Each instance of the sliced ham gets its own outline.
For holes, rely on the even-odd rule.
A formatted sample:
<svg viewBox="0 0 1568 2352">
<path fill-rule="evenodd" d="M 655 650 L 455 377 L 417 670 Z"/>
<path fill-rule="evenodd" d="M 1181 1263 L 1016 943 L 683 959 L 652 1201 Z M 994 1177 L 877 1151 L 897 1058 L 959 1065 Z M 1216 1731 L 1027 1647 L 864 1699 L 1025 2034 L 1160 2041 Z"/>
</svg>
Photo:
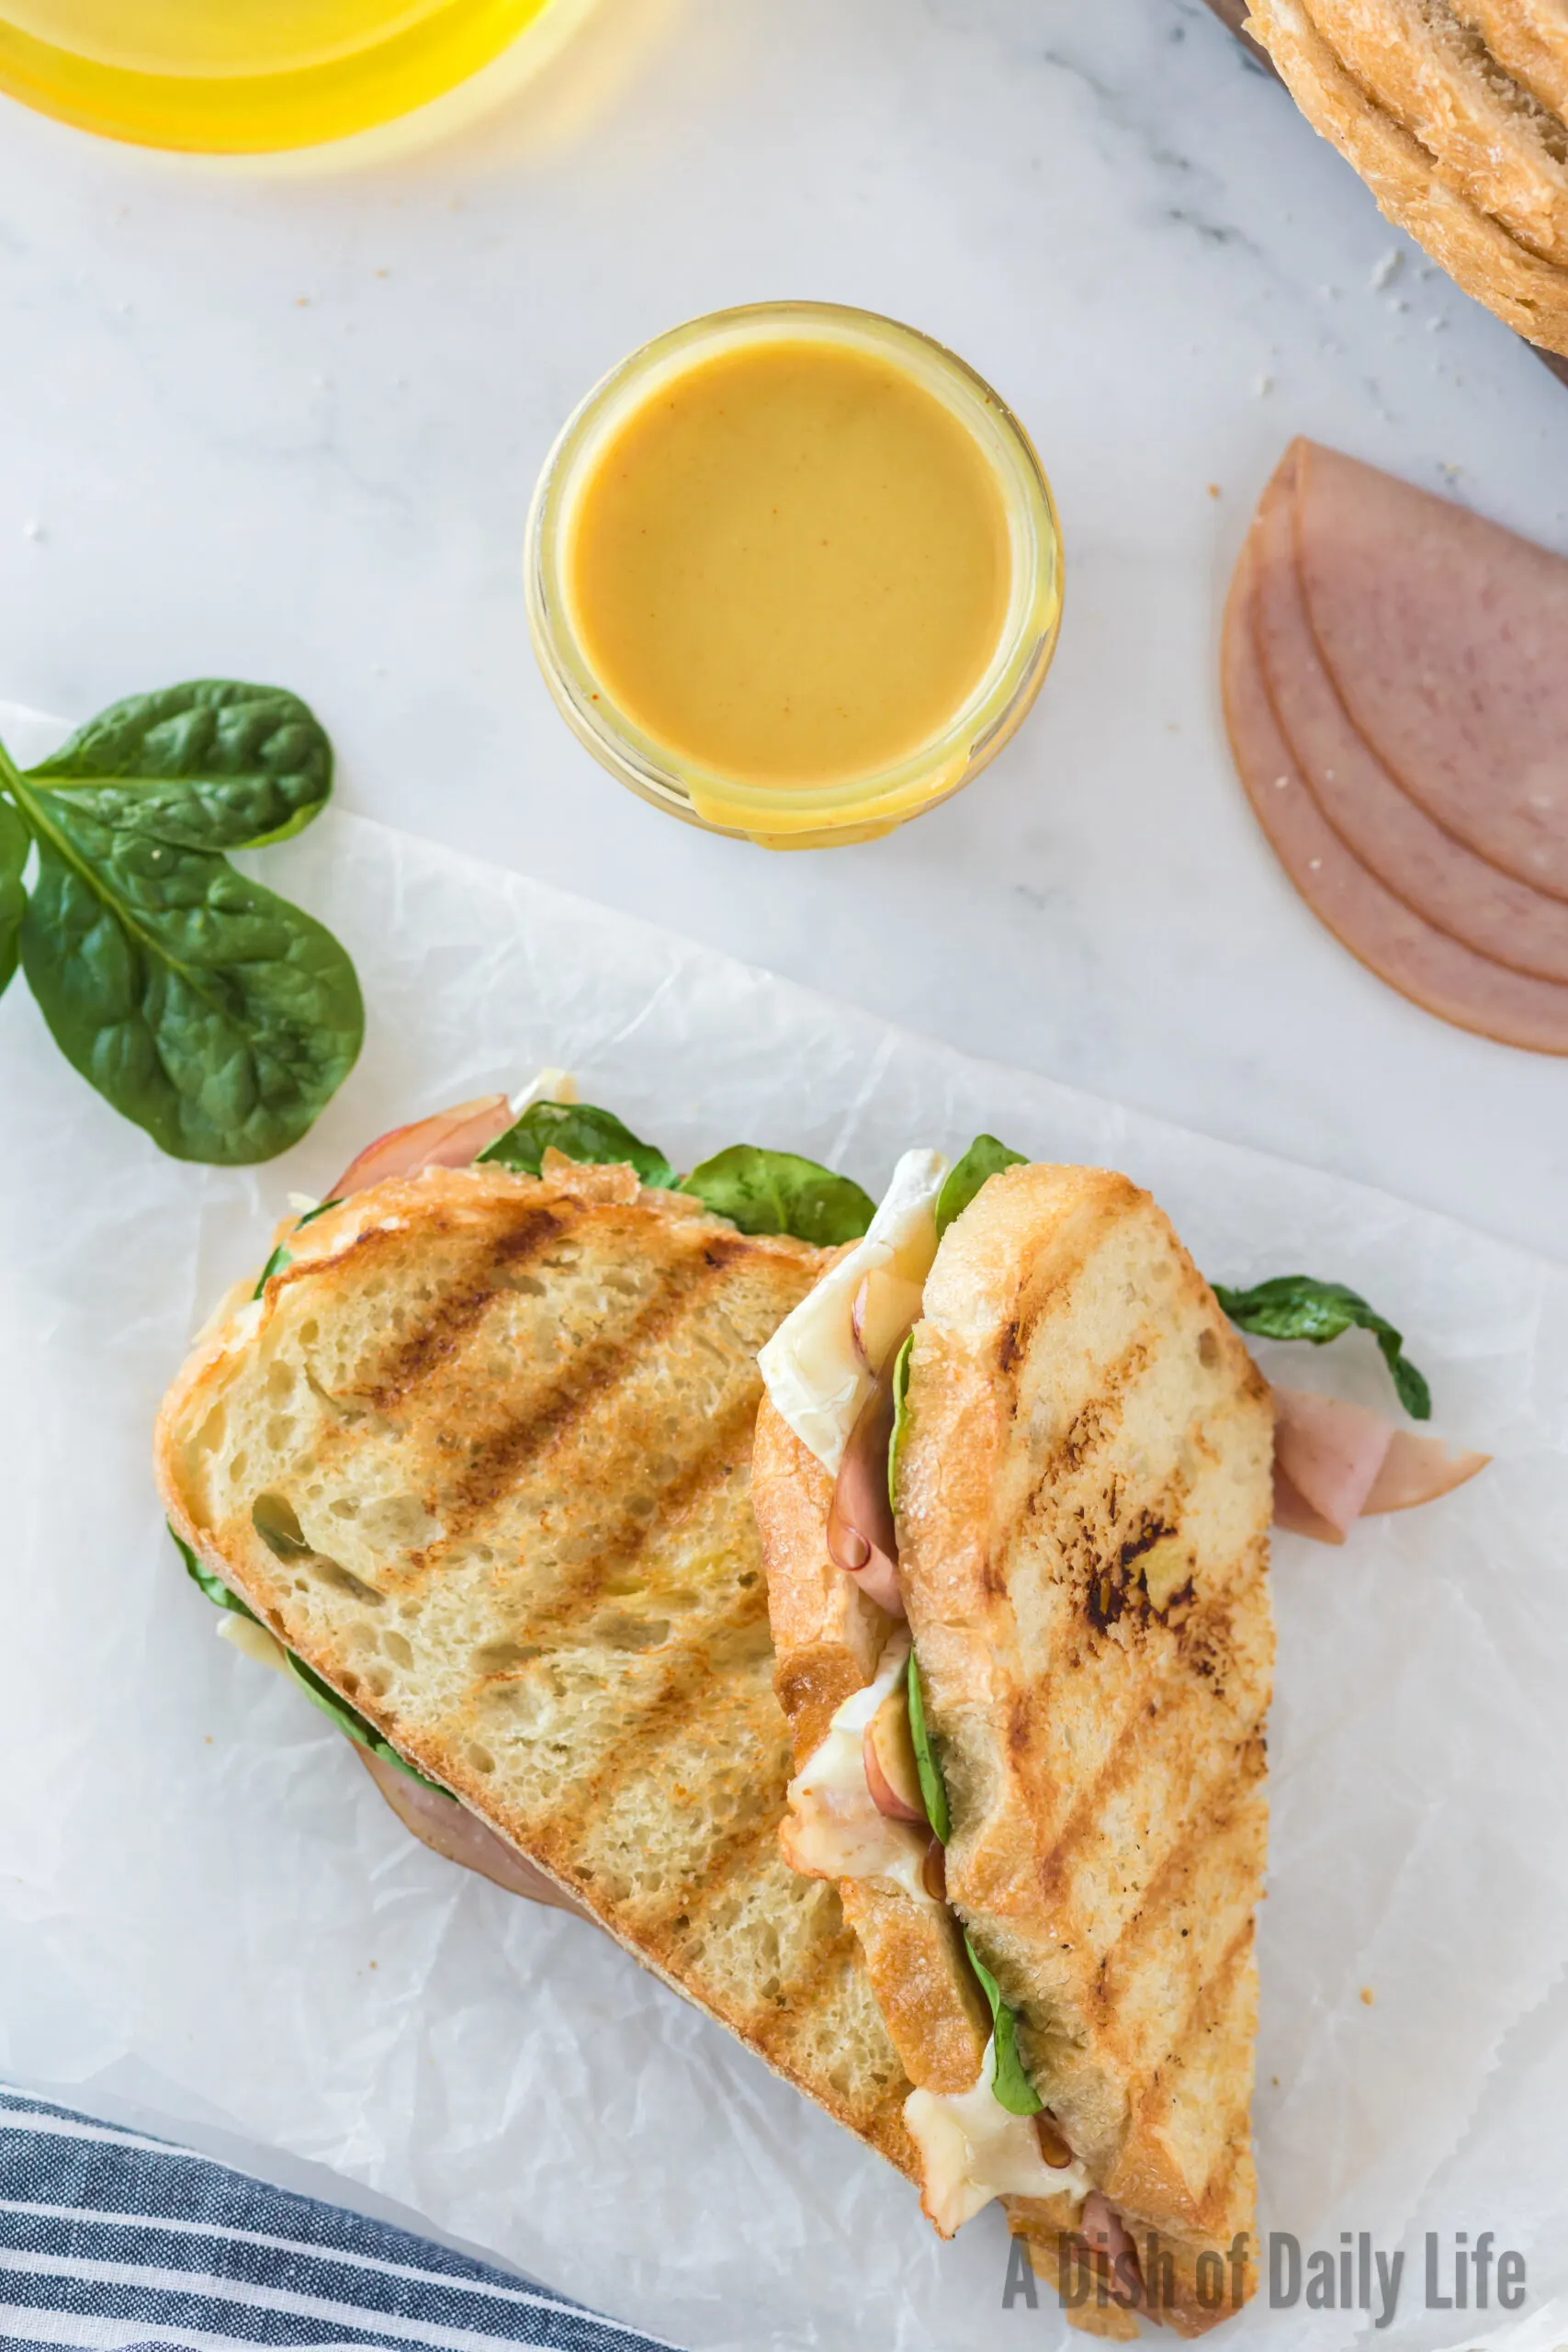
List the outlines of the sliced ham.
<svg viewBox="0 0 1568 2352">
<path fill-rule="evenodd" d="M 827 1548 L 837 1567 L 853 1576 L 864 1593 L 891 1615 L 900 1619 L 906 1614 L 897 1579 L 896 1532 L 888 1490 L 888 1456 L 895 1416 L 892 1385 L 894 1363 L 890 1357 L 853 1427 L 834 1485 L 827 1526 Z"/>
<path fill-rule="evenodd" d="M 1276 1386 L 1275 1465 L 1277 1476 L 1285 1482 L 1287 1509 L 1292 1495 L 1333 1532 L 1326 1540 L 1341 1542 L 1368 1501 L 1394 1430 L 1387 1416 L 1348 1401 L 1307 1391 Z M 1314 1526 L 1300 1532 L 1318 1532 Z"/>
<path fill-rule="evenodd" d="M 1348 714 L 1379 759 L 1431 817 L 1483 857 L 1540 889 L 1568 899 L 1568 561 L 1455 504 L 1334 451 L 1304 440 L 1296 444 L 1298 555 L 1312 628 Z"/>
<path fill-rule="evenodd" d="M 1112 2302 L 1136 2302 L 1142 2301 L 1142 2278 L 1135 2244 L 1117 2211 L 1099 2190 L 1094 2190 L 1085 2198 L 1078 2227 L 1080 2235 L 1095 2253 L 1103 2257 Z"/>
<path fill-rule="evenodd" d="M 498 1094 L 475 1099 L 383 1135 L 358 1155 L 326 1197 L 336 1200 L 386 1181 L 417 1175 L 428 1167 L 466 1168 L 514 1123 L 509 1097 Z"/>
<path fill-rule="evenodd" d="M 1241 777 L 1260 823 L 1293 885 L 1321 921 L 1371 970 L 1427 1011 L 1501 1042 L 1552 1054 L 1568 1054 L 1568 986 L 1509 969 L 1481 956 L 1423 919 L 1362 865 L 1329 824 L 1302 778 L 1269 697 L 1255 637 L 1256 554 L 1249 543 L 1238 563 L 1226 609 L 1221 649 L 1225 720 Z"/>
<path fill-rule="evenodd" d="M 1418 1507 L 1464 1484 L 1490 1463 L 1490 1455 L 1467 1449 L 1450 1455 L 1441 1440 L 1396 1427 L 1391 1437 L 1389 1447 L 1363 1509 L 1363 1517 Z"/>
<path fill-rule="evenodd" d="M 457 1801 L 422 1785 L 380 1758 L 358 1747 L 355 1749 L 386 1802 L 415 1838 L 444 1858 L 474 1871 L 507 1890 L 545 1906 L 560 1908 L 586 1919 L 591 1915 L 545 1874 L 521 1856 L 494 1831 Z"/>
<path fill-rule="evenodd" d="M 1333 1544 L 1343 1543 L 1356 1519 L 1422 1505 L 1453 1489 L 1484 1467 L 1491 1457 L 1472 1451 L 1450 1454 L 1441 1440 L 1407 1430 L 1383 1414 L 1342 1398 L 1276 1385 L 1272 1390 L 1275 1405 L 1275 1524 Z"/>
<path fill-rule="evenodd" d="M 1296 554 L 1298 443 L 1290 450 L 1260 503 L 1253 538 L 1258 577 L 1257 636 L 1269 696 L 1305 784 L 1329 822 L 1362 865 L 1425 920 L 1497 963 L 1554 981 L 1568 982 L 1568 904 L 1512 877 L 1443 828 L 1397 783 L 1351 722 L 1314 638 Z"/>
</svg>

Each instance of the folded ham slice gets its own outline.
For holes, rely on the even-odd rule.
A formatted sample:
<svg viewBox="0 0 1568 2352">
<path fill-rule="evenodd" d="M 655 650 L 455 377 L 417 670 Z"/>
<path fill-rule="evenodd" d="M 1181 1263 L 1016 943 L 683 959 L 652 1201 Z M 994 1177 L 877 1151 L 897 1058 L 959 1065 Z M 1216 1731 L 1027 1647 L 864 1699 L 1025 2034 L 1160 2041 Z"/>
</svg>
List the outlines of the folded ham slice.
<svg viewBox="0 0 1568 2352">
<path fill-rule="evenodd" d="M 1303 440 L 1296 445 L 1298 558 L 1312 628 L 1349 717 L 1385 767 L 1439 825 L 1514 876 L 1561 898 L 1568 898 L 1568 561 L 1450 502 L 1330 449 Z"/>
<path fill-rule="evenodd" d="M 415 1781 L 410 1776 L 364 1748 L 355 1750 L 387 1803 L 415 1838 L 444 1858 L 475 1871 L 508 1891 L 546 1906 L 559 1908 L 587 1919 L 590 1915 L 542 1871 L 519 1854 L 492 1829 L 457 1801 Z"/>
<path fill-rule="evenodd" d="M 1269 695 L 1304 782 L 1330 824 L 1359 860 L 1421 917 L 1495 962 L 1557 982 L 1568 982 L 1568 903 L 1516 879 L 1445 830 L 1396 781 L 1350 720 L 1314 636 L 1297 560 L 1298 472 L 1303 443 L 1290 448 L 1259 506 L 1253 532 L 1257 575 L 1256 634 Z"/>
<path fill-rule="evenodd" d="M 1491 1457 L 1475 1452 L 1448 1453 L 1441 1440 L 1407 1430 L 1382 1413 L 1341 1398 L 1275 1385 L 1275 1524 L 1327 1543 L 1342 1544 L 1357 1518 L 1415 1507 L 1452 1490 L 1485 1466 Z"/>
<path fill-rule="evenodd" d="M 428 1167 L 467 1168 L 513 1123 L 509 1097 L 497 1093 L 470 1101 L 383 1135 L 357 1156 L 326 1197 L 337 1200 L 382 1182 L 416 1175 Z"/>
<path fill-rule="evenodd" d="M 1508 1044 L 1553 1054 L 1568 1054 L 1568 986 L 1509 969 L 1468 947 L 1425 920 L 1363 865 L 1327 821 L 1301 775 L 1268 694 L 1255 635 L 1256 547 L 1249 541 L 1238 563 L 1226 608 L 1222 641 L 1223 691 L 1227 728 L 1242 781 L 1265 832 L 1295 888 L 1322 922 L 1369 968 L 1412 1001 L 1456 1024 Z"/>
</svg>

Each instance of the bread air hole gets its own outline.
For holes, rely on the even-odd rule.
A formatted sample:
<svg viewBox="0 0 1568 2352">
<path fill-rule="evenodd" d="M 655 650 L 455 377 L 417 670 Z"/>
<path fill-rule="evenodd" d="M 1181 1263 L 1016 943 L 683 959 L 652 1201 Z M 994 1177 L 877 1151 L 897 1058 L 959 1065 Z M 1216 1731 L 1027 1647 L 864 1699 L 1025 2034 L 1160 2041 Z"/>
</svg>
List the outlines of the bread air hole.
<svg viewBox="0 0 1568 2352">
<path fill-rule="evenodd" d="M 252 1508 L 252 1526 L 270 1552 L 283 1563 L 300 1563 L 315 1581 L 343 1592 L 364 1604 L 378 1608 L 385 1606 L 386 1597 L 339 1563 L 316 1550 L 306 1538 L 297 1513 L 288 1498 L 274 1491 L 259 1495 Z"/>
<path fill-rule="evenodd" d="M 541 1654 L 539 1645 L 526 1645 L 502 1638 L 486 1644 L 473 1651 L 470 1662 L 475 1672 L 482 1676 L 496 1674 L 525 1663 Z"/>
<path fill-rule="evenodd" d="M 251 1512 L 253 1527 L 264 1544 L 279 1560 L 288 1561 L 310 1555 L 312 1548 L 306 1540 L 297 1514 L 287 1498 L 275 1492 L 265 1492 L 256 1498 Z"/>
</svg>

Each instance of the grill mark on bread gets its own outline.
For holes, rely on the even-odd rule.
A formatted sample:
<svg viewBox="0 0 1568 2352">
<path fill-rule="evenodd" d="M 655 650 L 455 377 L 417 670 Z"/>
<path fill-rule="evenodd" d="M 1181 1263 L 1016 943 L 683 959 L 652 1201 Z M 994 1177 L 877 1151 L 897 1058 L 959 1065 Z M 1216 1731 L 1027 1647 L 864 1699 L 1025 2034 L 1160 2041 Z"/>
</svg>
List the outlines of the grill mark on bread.
<svg viewBox="0 0 1568 2352">
<path fill-rule="evenodd" d="M 749 1392 L 737 1396 L 723 1418 L 704 1425 L 708 1441 L 703 1450 L 679 1464 L 675 1475 L 653 1494 L 655 1508 L 640 1519 L 624 1508 L 605 1530 L 605 1540 L 581 1566 L 580 1574 L 557 1584 L 536 1610 L 519 1622 L 513 1639 L 548 1644 L 601 1602 L 610 1577 L 623 1575 L 655 1541 L 662 1541 L 714 1486 L 736 1475 L 744 1463 L 745 1439 L 755 1413 Z M 765 1592 L 760 1562 L 749 1562 L 756 1570 L 757 1614 L 765 1610 Z M 412 1555 L 420 1565 L 429 1566 L 445 1546 L 435 1546 L 429 1555 Z"/>
<path fill-rule="evenodd" d="M 446 1292 L 419 1329 L 394 1347 L 367 1378 L 355 1381 L 346 1394 L 379 1412 L 401 1401 L 480 1319 L 488 1307 L 507 1285 L 471 1277 Z M 514 1272 L 565 1229 L 566 1220 L 552 1208 L 526 1203 L 512 1228 L 497 1237 L 477 1230 L 473 1256 Z M 274 1278 L 281 1291 L 315 1276 L 341 1277 L 359 1261 L 395 1252 L 405 1238 L 399 1227 L 372 1225 L 356 1233 L 340 1250 L 299 1261 Z M 424 1222 L 427 1235 L 446 1239 L 460 1229 L 452 1219 L 439 1211 Z M 337 1394 L 333 1401 L 344 1410 L 344 1394 Z"/>
<path fill-rule="evenodd" d="M 1138 2121 L 1145 2131 L 1156 2129 L 1161 2120 L 1172 2112 L 1175 2102 L 1174 2077 L 1179 2077 L 1179 2052 L 1184 2043 L 1190 2046 L 1209 2018 L 1216 2023 L 1227 2014 L 1241 1973 L 1249 1963 L 1256 1938 L 1255 1918 L 1249 1908 L 1199 1987 L 1179 2028 L 1151 2073 L 1149 2086 L 1138 2102 Z M 1213 2204 L 1221 2165 L 1217 2165 L 1203 2187 L 1202 2204 Z M 1237 2117 L 1246 2113 L 1247 2099 L 1237 2099 L 1224 2119 L 1228 2137 Z"/>
<path fill-rule="evenodd" d="M 1045 1454 L 1032 1475 L 1027 1494 L 993 1541 L 983 1574 L 987 1589 L 999 1595 L 1004 1587 L 1009 1556 L 1032 1522 L 1055 1503 L 1060 1490 L 1119 1430 L 1129 1392 L 1155 1356 L 1146 1335 L 1139 1333 L 1103 1375 L 1094 1402 L 1076 1416 L 1061 1441 Z M 1119 1505 L 1115 1477 L 1111 1477 L 1105 1505 L 1113 1517 Z M 1018 1416 L 1017 1379 L 1010 1384 L 1012 1419 Z M 1027 1352 L 1028 1337 L 1015 1350 L 1015 1359 Z M 1009 1329 L 1016 1334 L 1021 1327 L 1015 1322 Z M 1025 1329 L 1032 1334 L 1033 1319 Z"/>
<path fill-rule="evenodd" d="M 1048 1903 L 1070 1893 L 1074 1869 L 1094 1851 L 1110 1799 L 1143 1776 L 1149 1767 L 1148 1744 L 1150 1720 L 1156 1717 L 1168 1735 L 1174 1716 L 1183 1713 L 1190 1720 L 1199 1713 L 1200 1691 L 1190 1679 L 1179 1674 L 1150 1685 L 1144 1703 L 1129 1709 L 1097 1774 L 1076 1801 L 1048 1854 L 1042 1858 L 1037 1877 Z M 1180 1844 L 1197 1843 L 1197 1831 L 1190 1821 L 1180 1835 Z M 1161 1853 L 1143 1883 L 1149 1886 L 1167 1858 Z M 1224 1751 L 1228 1760 L 1241 1744 L 1226 1740 Z M 1201 1724 L 1194 1722 L 1190 1736 L 1199 1737 Z"/>
<path fill-rule="evenodd" d="M 699 1262 L 681 1264 L 626 1331 L 585 1349 L 573 1369 L 534 1408 L 481 1438 L 446 1491 L 442 1549 L 473 1532 L 476 1524 L 514 1481 L 525 1464 L 551 1449 L 592 1404 L 602 1400 L 643 1356 L 660 1344 L 696 1298 L 717 1286 L 715 1280 L 747 1253 L 745 1241 L 738 1235 L 733 1244 L 716 1238 L 702 1250 Z"/>
<path fill-rule="evenodd" d="M 1167 1846 L 1153 1874 L 1148 1878 L 1138 1904 L 1100 1960 L 1098 1974 L 1101 2001 L 1139 1947 L 1155 1943 L 1161 1927 L 1190 1896 L 1197 1860 L 1222 1852 L 1228 1833 L 1240 1822 L 1247 1831 L 1258 1826 L 1245 1815 L 1263 1775 L 1261 1743 L 1255 1737 L 1240 1741 L 1229 1758 L 1223 1758 L 1197 1796 L 1177 1837 Z M 1146 2054 L 1146 2063 L 1156 2070 L 1186 2037 L 1209 1985 L 1224 1973 L 1228 1943 L 1208 1969 L 1199 1974 L 1187 2007 L 1159 2052 Z M 1244 1902 L 1246 1924 L 1252 1922 L 1251 1902 Z"/>
</svg>

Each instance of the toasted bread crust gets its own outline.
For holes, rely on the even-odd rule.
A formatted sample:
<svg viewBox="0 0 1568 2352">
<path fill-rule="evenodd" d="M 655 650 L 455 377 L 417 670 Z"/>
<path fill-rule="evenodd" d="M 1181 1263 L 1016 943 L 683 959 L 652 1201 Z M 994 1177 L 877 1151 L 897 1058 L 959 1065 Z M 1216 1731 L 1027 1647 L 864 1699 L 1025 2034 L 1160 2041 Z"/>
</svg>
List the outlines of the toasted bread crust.
<svg viewBox="0 0 1568 2352">
<path fill-rule="evenodd" d="M 1490 56 L 1484 44 L 1442 0 L 1309 0 L 1318 29 L 1353 76 L 1429 153 L 1443 183 L 1495 219 L 1523 244 L 1559 266 L 1568 260 L 1568 177 L 1562 167 L 1563 126 Z"/>
<path fill-rule="evenodd" d="M 785 1238 L 749 1238 L 684 1198 L 640 1190 L 631 1170 L 547 1162 L 543 1180 L 481 1167 L 380 1184 L 288 1237 L 292 1261 L 203 1338 L 164 1402 L 156 1434 L 158 1481 L 174 1525 L 215 1573 L 412 1763 L 445 1785 L 665 1982 L 710 2011 L 780 2073 L 908 2172 L 914 2168 L 901 2109 L 908 2089 L 831 1888 L 795 1879 L 776 1846 L 790 1765 L 787 1726 L 773 1697 L 764 1579 L 750 1500 L 750 1435 L 761 1387 L 754 1353 L 816 1277 L 820 1254 Z"/>
<path fill-rule="evenodd" d="M 1266 49 L 1308 121 L 1347 158 L 1369 187 L 1385 217 L 1412 234 L 1461 287 L 1522 335 L 1558 355 L 1568 356 L 1568 271 L 1529 250 L 1488 214 L 1444 183 L 1433 156 L 1349 73 L 1303 0 L 1252 0 L 1247 28 Z"/>
<path fill-rule="evenodd" d="M 1263 1736 L 1273 1655 L 1265 1576 L 1271 1503 L 1272 1412 L 1266 1385 L 1159 1210 L 1123 1176 L 1034 1166 L 995 1176 L 943 1238 L 914 1337 L 898 1499 L 901 1577 L 955 1823 L 947 1865 L 949 1894 L 1020 2018 L 1021 2043 L 1037 2087 L 1127 2223 L 1198 2255 L 1255 2230 L 1248 2125 L 1256 1998 L 1253 1917 L 1264 1865 Z M 1191 2302 L 1179 2321 L 1196 2331 L 1224 2314 Z"/>
<path fill-rule="evenodd" d="M 751 1496 L 767 1573 L 769 1614 L 775 1657 L 774 1688 L 790 1726 L 797 1770 L 819 1745 L 839 1705 L 871 1680 L 891 1622 L 852 1578 L 836 1567 L 827 1550 L 827 1523 L 834 1482 L 764 1395 L 758 1409 L 753 1440 Z"/>
<path fill-rule="evenodd" d="M 1568 6 L 1563 0 L 1454 0 L 1457 16 L 1481 35 L 1500 64 L 1562 120 L 1568 121 Z"/>
<path fill-rule="evenodd" d="M 892 1623 L 829 1558 L 825 1537 L 833 1481 L 764 1396 L 758 1417 L 753 1455 L 752 1498 L 766 1562 L 777 1693 L 791 1726 L 797 1770 L 820 1745 L 836 1708 L 872 1680 Z M 964 1958 L 960 1933 L 949 1911 L 917 1902 L 891 1881 L 839 1881 L 843 1914 L 857 1935 L 877 2003 L 911 2085 L 942 2093 L 964 2091 L 976 2079 L 990 2028 L 984 1999 Z"/>
</svg>

